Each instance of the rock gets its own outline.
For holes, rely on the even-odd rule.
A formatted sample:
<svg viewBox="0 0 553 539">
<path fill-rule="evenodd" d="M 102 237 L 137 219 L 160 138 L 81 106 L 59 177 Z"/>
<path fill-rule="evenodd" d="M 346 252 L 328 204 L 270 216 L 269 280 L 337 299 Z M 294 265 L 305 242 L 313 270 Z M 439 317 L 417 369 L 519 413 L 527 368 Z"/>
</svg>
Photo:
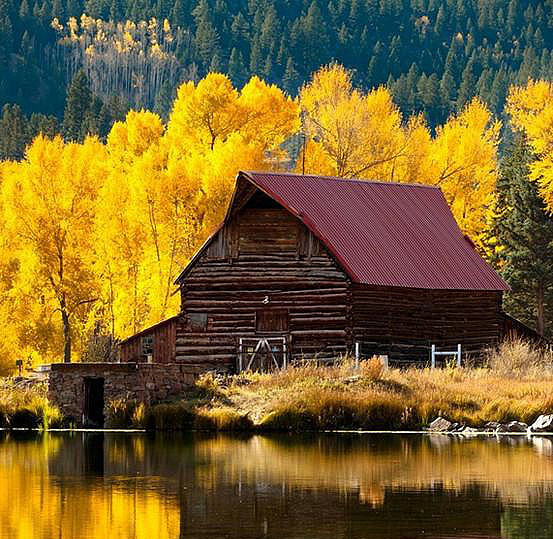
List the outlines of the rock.
<svg viewBox="0 0 553 539">
<path fill-rule="evenodd" d="M 453 423 L 452 423 L 448 430 L 450 432 L 458 432 L 462 431 L 465 427 L 465 426 L 459 423 L 455 422 Z"/>
<path fill-rule="evenodd" d="M 493 421 L 492 421 L 485 424 L 484 429 L 486 431 L 495 432 L 501 425 L 501 423 Z"/>
<path fill-rule="evenodd" d="M 535 432 L 553 432 L 553 413 L 548 415 L 540 415 L 536 420 L 530 427 L 530 431 Z"/>
<path fill-rule="evenodd" d="M 430 423 L 428 430 L 435 432 L 445 432 L 449 431 L 452 425 L 452 423 L 444 418 L 440 417 L 439 417 Z"/>
<path fill-rule="evenodd" d="M 516 421 L 513 421 L 506 424 L 503 424 L 498 427 L 495 432 L 498 433 L 526 433 L 528 430 L 528 424 Z"/>
</svg>

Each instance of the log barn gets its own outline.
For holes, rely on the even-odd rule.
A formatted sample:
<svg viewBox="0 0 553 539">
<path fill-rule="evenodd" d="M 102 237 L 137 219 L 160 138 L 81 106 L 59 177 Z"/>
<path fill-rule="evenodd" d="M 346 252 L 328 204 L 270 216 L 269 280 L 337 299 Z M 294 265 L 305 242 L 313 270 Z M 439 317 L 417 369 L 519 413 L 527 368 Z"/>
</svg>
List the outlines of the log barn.
<svg viewBox="0 0 553 539">
<path fill-rule="evenodd" d="M 302 359 L 330 360 L 355 350 L 364 356 L 386 354 L 391 362 L 428 361 L 430 347 L 451 348 L 461 344 L 463 354 L 477 354 L 499 341 L 513 322 L 502 310 L 502 294 L 509 287 L 483 259 L 470 240 L 462 234 L 439 187 L 424 185 L 390 183 L 282 173 L 240 172 L 224 221 L 192 258 L 174 282 L 180 291 L 181 313 L 129 338 L 121 344 L 121 362 L 190 363 L 230 372 L 248 368 L 269 369 Z"/>
</svg>

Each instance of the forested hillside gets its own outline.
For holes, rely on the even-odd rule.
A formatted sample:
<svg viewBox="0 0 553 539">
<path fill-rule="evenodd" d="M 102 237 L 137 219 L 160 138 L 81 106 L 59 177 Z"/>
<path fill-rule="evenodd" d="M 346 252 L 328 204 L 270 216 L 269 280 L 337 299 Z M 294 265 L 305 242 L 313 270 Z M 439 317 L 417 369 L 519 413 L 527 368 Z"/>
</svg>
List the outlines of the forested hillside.
<svg viewBox="0 0 553 539">
<path fill-rule="evenodd" d="M 477 94 L 496 113 L 501 112 L 510 83 L 525 83 L 529 77 L 550 79 L 553 72 L 553 1 L 544 0 L 175 0 L 0 0 L 0 105 L 17 104 L 28 118 L 33 112 L 62 118 L 67 85 L 83 67 L 94 93 L 107 109 L 115 99 L 123 109 L 146 107 L 166 117 L 176 89 L 183 80 L 201 78 L 211 70 L 226 73 L 239 88 L 254 74 L 294 95 L 315 69 L 334 60 L 353 70 L 355 84 L 366 89 L 387 83 L 403 113 L 423 111 L 430 125 L 441 123 Z M 35 115 L 30 130 L 34 133 L 53 124 L 53 119 Z"/>
</svg>

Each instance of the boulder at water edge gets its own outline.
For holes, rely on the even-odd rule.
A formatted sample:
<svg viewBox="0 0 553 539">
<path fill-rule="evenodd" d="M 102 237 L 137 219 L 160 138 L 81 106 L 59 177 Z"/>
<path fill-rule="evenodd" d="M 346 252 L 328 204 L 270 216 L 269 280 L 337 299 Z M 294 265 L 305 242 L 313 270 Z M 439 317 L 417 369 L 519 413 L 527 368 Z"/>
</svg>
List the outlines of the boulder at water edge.
<svg viewBox="0 0 553 539">
<path fill-rule="evenodd" d="M 446 432 L 450 430 L 452 426 L 452 423 L 446 419 L 441 417 L 439 417 L 430 423 L 428 430 L 435 432 Z"/>
<path fill-rule="evenodd" d="M 547 415 L 540 415 L 536 420 L 530 427 L 531 432 L 553 432 L 553 414 L 549 414 Z"/>
<path fill-rule="evenodd" d="M 496 431 L 498 433 L 524 433 L 528 431 L 528 424 L 516 421 L 513 421 L 506 424 L 504 424 L 497 428 Z"/>
</svg>

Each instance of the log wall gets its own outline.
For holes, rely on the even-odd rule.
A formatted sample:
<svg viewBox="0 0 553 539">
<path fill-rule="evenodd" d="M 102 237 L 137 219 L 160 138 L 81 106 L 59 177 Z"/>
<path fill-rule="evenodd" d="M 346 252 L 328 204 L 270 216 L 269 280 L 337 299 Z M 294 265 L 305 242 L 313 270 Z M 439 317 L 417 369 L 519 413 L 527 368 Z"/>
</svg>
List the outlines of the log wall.
<svg viewBox="0 0 553 539">
<path fill-rule="evenodd" d="M 347 343 L 352 341 L 348 316 L 348 279 L 326 250 L 301 222 L 282 208 L 247 207 L 231 219 L 191 269 L 181 284 L 183 325 L 177 329 L 176 344 L 176 360 L 184 362 L 205 362 L 232 371 L 236 366 L 239 337 L 274 336 L 286 336 L 292 359 L 298 359 L 304 356 L 330 358 L 346 351 Z M 267 331 L 266 321 L 259 332 L 256 321 L 259 311 L 268 309 L 278 314 L 273 317 L 263 315 L 264 320 L 275 320 L 275 331 Z"/>
<path fill-rule="evenodd" d="M 449 348 L 461 343 L 464 353 L 475 354 L 495 343 L 503 336 L 505 323 L 501 307 L 502 293 L 494 291 L 455 291 L 411 289 L 354 284 L 324 246 L 301 221 L 242 178 L 224 225 L 179 277 L 182 310 L 179 315 L 127 340 L 122 346 L 122 361 L 145 361 L 141 340 L 146 335 L 154 336 L 154 362 L 200 363 L 206 367 L 232 371 L 237 368 L 239 338 L 285 337 L 291 361 L 305 358 L 333 359 L 340 354 L 354 350 L 354 342 L 361 342 L 363 355 L 387 354 L 392 361 L 428 361 L 430 344 Z"/>
<path fill-rule="evenodd" d="M 175 316 L 134 335 L 120 344 L 120 361 L 125 363 L 129 362 L 142 363 L 146 362 L 147 358 L 143 351 L 143 338 L 152 338 L 152 362 L 157 363 L 171 363 L 175 361 L 176 353 L 176 349 L 175 345 L 176 341 L 177 326 L 180 325 L 180 318 Z"/>
<path fill-rule="evenodd" d="M 502 335 L 502 314 L 501 310 L 502 294 L 496 291 L 428 290 L 372 286 L 353 284 L 352 292 L 353 340 L 362 342 L 365 354 L 387 354 L 393 361 L 428 361 L 430 344 L 454 349 L 457 344 L 461 343 L 464 354 L 477 354 L 483 349 L 498 342 Z"/>
</svg>

